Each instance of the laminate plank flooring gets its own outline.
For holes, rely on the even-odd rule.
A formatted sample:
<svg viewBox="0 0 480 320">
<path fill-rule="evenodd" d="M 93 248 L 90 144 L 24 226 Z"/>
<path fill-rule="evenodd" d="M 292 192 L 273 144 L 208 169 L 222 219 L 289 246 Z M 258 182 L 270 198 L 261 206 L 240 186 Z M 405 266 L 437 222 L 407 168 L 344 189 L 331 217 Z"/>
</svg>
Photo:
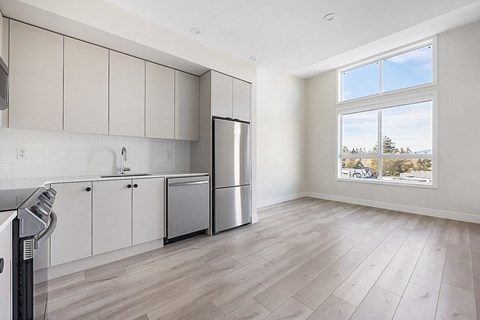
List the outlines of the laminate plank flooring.
<svg viewBox="0 0 480 320">
<path fill-rule="evenodd" d="M 303 198 L 260 209 L 258 223 L 228 231 L 212 237 L 200 236 L 145 253 L 50 281 L 48 285 L 50 320 L 90 319 L 141 320 L 280 320 L 383 319 L 465 319 L 480 320 L 480 225 L 317 199 Z M 46 294 L 47 287 L 40 284 L 38 294 Z"/>
</svg>

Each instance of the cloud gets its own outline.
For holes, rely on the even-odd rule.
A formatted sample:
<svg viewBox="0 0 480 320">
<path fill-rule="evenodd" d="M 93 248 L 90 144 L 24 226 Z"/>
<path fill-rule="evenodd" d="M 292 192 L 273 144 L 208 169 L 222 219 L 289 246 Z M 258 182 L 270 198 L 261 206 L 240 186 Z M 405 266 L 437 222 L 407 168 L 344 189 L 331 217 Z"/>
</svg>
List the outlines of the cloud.
<svg viewBox="0 0 480 320">
<path fill-rule="evenodd" d="M 383 110 L 383 135 L 391 138 L 396 144 L 397 148 L 405 148 L 409 147 L 412 151 L 431 149 L 432 143 L 432 109 L 431 102 L 425 102 L 411 105 L 389 108 Z M 371 111 L 344 116 L 343 128 L 344 134 L 342 143 L 342 147 L 346 145 L 349 149 L 354 148 L 365 148 L 368 150 L 374 146 L 377 140 L 377 118 Z"/>
<path fill-rule="evenodd" d="M 395 56 L 387 59 L 388 62 L 397 63 L 402 63 L 414 61 L 416 62 L 423 61 L 431 61 L 432 57 L 432 52 L 431 45 L 427 47 L 421 48 L 419 49 Z"/>
</svg>

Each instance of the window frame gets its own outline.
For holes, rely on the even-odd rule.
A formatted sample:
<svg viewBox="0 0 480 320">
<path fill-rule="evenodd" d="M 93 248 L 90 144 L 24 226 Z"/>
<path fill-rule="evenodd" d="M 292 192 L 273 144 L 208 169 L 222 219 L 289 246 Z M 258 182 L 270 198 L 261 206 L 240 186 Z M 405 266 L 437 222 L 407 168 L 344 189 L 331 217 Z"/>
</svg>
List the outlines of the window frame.
<svg viewBox="0 0 480 320">
<path fill-rule="evenodd" d="M 414 94 L 406 94 L 403 89 L 399 97 L 391 100 L 391 97 L 371 98 L 365 103 L 358 104 L 353 107 L 338 108 L 336 112 L 336 143 L 335 147 L 336 167 L 336 181 L 385 185 L 427 188 L 438 188 L 438 95 L 436 90 L 427 91 L 416 88 Z M 342 115 L 344 115 L 375 110 L 379 111 L 379 116 L 378 123 L 382 124 L 381 113 L 382 109 L 424 102 L 432 100 L 432 154 L 425 157 L 424 154 L 382 154 L 382 128 L 377 128 L 378 134 L 378 154 L 351 154 L 344 155 L 342 152 L 343 148 L 342 141 Z M 409 182 L 362 179 L 354 178 L 344 178 L 341 176 L 342 164 L 342 159 L 378 159 L 381 171 L 383 159 L 423 159 L 427 158 L 432 160 L 432 180 L 431 184 L 426 184 Z M 411 87 L 408 91 L 412 91 Z"/>
<path fill-rule="evenodd" d="M 337 93 L 336 104 L 341 105 L 373 98 L 394 95 L 406 91 L 436 86 L 438 82 L 438 72 L 437 35 L 396 49 L 385 52 L 346 66 L 339 68 L 336 73 L 337 79 Z M 418 49 L 422 48 L 429 45 L 432 45 L 432 82 L 424 84 L 394 90 L 386 92 L 383 92 L 383 64 L 381 61 Z M 342 73 L 361 67 L 368 65 L 374 63 L 379 63 L 379 93 L 346 100 L 342 100 L 343 86 Z"/>
</svg>

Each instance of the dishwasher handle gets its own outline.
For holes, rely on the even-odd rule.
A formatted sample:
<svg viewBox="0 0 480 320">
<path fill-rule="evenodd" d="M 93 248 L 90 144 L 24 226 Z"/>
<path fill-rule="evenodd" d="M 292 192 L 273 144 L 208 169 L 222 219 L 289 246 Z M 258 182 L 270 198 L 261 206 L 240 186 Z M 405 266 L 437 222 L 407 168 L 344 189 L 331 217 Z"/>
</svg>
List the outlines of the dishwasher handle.
<svg viewBox="0 0 480 320">
<path fill-rule="evenodd" d="M 187 182 L 173 183 L 169 184 L 170 187 L 181 186 L 199 185 L 207 184 L 210 182 L 207 180 L 202 181 Z"/>
</svg>

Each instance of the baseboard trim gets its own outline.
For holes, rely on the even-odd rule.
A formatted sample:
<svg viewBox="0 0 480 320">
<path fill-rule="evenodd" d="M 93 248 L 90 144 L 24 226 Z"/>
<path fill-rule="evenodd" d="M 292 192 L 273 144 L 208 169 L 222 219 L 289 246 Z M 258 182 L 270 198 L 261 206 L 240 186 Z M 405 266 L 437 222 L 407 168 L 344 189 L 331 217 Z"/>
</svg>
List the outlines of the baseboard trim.
<svg viewBox="0 0 480 320">
<path fill-rule="evenodd" d="M 434 217 L 454 220 L 475 223 L 480 224 L 480 214 L 478 215 L 467 213 L 457 212 L 412 206 L 400 204 L 385 202 L 361 199 L 359 198 L 346 197 L 337 195 L 306 192 L 306 196 L 319 199 L 335 201 L 347 203 L 367 206 L 397 211 L 405 212 L 422 215 Z"/>
<path fill-rule="evenodd" d="M 308 196 L 307 195 L 306 191 L 301 193 L 293 194 L 275 198 L 266 200 L 258 201 L 257 206 L 257 208 L 261 208 L 289 201 L 294 200 Z"/>
<path fill-rule="evenodd" d="M 88 257 L 83 259 L 70 262 L 59 265 L 48 267 L 48 276 L 45 269 L 35 271 L 35 283 L 42 282 L 48 279 L 49 280 L 53 279 L 102 265 L 140 254 L 161 248 L 164 246 L 163 239 L 159 240 L 156 240 L 145 243 L 109 252 Z"/>
</svg>

